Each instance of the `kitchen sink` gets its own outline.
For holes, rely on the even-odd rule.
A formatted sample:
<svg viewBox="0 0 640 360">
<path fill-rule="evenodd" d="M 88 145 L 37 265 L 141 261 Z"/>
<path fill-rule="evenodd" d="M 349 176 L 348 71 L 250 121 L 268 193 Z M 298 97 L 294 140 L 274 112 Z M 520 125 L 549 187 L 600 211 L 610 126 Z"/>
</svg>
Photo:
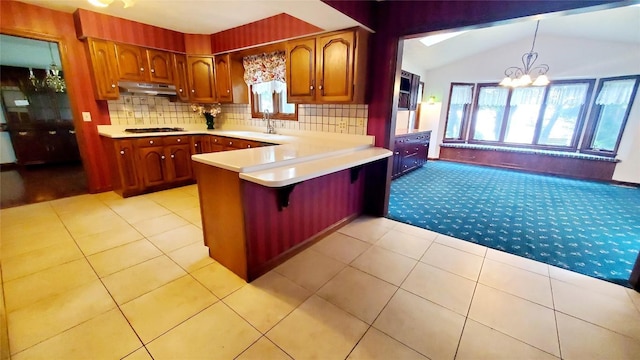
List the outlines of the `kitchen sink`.
<svg viewBox="0 0 640 360">
<path fill-rule="evenodd" d="M 185 131 L 184 128 L 174 127 L 159 127 L 155 128 L 131 128 L 123 130 L 126 132 L 133 133 L 143 133 L 164 132 L 174 132 Z"/>
</svg>

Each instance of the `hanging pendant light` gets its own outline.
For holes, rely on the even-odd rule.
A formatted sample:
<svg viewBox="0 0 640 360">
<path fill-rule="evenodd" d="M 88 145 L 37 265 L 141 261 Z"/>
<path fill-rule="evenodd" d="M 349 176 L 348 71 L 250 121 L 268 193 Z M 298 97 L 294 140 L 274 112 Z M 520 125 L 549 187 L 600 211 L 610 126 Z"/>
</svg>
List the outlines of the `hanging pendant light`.
<svg viewBox="0 0 640 360">
<path fill-rule="evenodd" d="M 540 22 L 538 19 L 531 49 L 528 53 L 523 54 L 522 59 L 523 67 L 513 66 L 506 69 L 504 73 L 505 77 L 500 83 L 499 85 L 512 87 L 527 86 L 531 85 L 536 86 L 546 86 L 550 81 L 546 75 L 549 70 L 549 66 L 546 64 L 534 65 L 538 57 L 538 53 L 534 51 L 535 43 Z M 535 76 L 535 81 L 531 78 Z"/>
<path fill-rule="evenodd" d="M 64 92 L 66 89 L 66 84 L 64 79 L 60 75 L 60 71 L 57 66 L 54 59 L 52 50 L 51 43 L 49 43 L 49 49 L 52 62 L 49 68 L 46 73 L 45 80 L 45 85 L 56 92 Z"/>
<path fill-rule="evenodd" d="M 54 59 L 52 50 L 51 43 L 48 43 L 49 48 L 51 60 L 51 64 L 47 70 L 46 68 L 46 73 L 44 79 L 40 80 L 35 76 L 32 68 L 29 68 L 29 75 L 28 79 L 33 86 L 36 91 L 40 91 L 49 89 L 57 92 L 62 93 L 66 91 L 66 83 L 60 74 L 60 71 L 57 66 Z"/>
</svg>

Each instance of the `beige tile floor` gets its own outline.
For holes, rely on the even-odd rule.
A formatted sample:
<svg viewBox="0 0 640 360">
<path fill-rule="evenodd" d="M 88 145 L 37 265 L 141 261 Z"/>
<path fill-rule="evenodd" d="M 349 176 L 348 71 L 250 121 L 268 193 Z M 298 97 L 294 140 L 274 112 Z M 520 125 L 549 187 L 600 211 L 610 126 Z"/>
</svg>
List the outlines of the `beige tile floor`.
<svg viewBox="0 0 640 360">
<path fill-rule="evenodd" d="M 346 359 L 640 359 L 640 294 L 622 287 L 383 218 L 359 218 L 252 283 L 247 284 L 209 257 L 203 244 L 196 186 L 191 186 L 125 199 L 111 193 L 79 196 L 0 211 L 2 284 L 11 358 L 16 359 Z"/>
</svg>

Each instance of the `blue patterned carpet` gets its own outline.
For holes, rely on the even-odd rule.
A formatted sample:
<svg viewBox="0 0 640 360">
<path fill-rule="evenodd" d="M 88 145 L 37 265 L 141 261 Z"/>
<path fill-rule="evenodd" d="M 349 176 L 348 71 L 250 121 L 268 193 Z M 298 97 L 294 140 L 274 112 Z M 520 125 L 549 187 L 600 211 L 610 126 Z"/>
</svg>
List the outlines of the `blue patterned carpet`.
<svg viewBox="0 0 640 360">
<path fill-rule="evenodd" d="M 626 286 L 634 263 L 640 249 L 640 189 L 542 175 L 441 161 L 430 161 L 423 167 L 392 182 L 389 212 L 390 218 L 458 238 Z"/>
</svg>

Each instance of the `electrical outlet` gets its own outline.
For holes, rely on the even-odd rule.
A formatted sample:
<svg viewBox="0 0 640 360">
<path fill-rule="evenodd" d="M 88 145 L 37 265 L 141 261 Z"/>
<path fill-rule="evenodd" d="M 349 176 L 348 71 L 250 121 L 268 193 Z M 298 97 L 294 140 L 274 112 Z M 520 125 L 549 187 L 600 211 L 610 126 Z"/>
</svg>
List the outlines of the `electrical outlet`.
<svg viewBox="0 0 640 360">
<path fill-rule="evenodd" d="M 339 121 L 337 125 L 338 125 L 338 129 L 345 130 L 347 129 L 347 121 L 346 121 L 343 120 Z"/>
<path fill-rule="evenodd" d="M 92 121 L 91 117 L 91 113 L 89 112 L 82 112 L 82 115 L 83 121 L 87 122 L 91 122 Z"/>
<path fill-rule="evenodd" d="M 362 127 L 364 126 L 364 118 L 358 118 L 357 121 L 357 126 Z"/>
</svg>

